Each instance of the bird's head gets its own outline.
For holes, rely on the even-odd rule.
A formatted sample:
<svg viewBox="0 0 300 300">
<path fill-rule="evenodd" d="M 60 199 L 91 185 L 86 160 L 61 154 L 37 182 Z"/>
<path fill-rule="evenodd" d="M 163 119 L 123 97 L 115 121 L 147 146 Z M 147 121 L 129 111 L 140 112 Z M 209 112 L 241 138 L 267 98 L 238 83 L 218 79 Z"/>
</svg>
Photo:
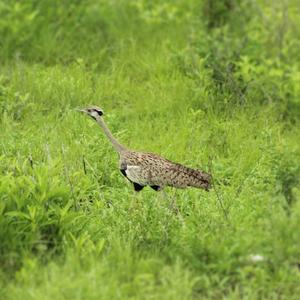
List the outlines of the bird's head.
<svg viewBox="0 0 300 300">
<path fill-rule="evenodd" d="M 78 109 L 78 111 L 85 113 L 94 119 L 97 120 L 104 114 L 102 109 L 96 106 L 90 106 L 90 107 L 82 109 Z"/>
</svg>

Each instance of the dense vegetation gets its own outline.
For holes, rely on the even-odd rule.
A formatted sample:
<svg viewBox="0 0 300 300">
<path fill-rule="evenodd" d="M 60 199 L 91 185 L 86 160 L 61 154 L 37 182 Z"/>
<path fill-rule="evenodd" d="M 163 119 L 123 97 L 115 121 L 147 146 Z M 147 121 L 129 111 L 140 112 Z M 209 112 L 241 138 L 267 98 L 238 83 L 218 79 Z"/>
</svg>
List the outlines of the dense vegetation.
<svg viewBox="0 0 300 300">
<path fill-rule="evenodd" d="M 42 0 L 18 1 L 0 0 L 0 299 L 194 299 L 297 299 L 300 294 L 300 125 L 300 9 L 298 0 L 267 1 L 259 0 L 187 0 L 166 1 L 134 0 L 120 1 L 98 0 L 76 1 Z M 146 189 L 136 196 L 129 183 L 119 173 L 116 153 L 95 123 L 74 111 L 88 104 L 95 104 L 104 108 L 106 121 L 116 136 L 130 148 L 159 153 L 167 158 L 212 172 L 216 186 L 208 193 L 197 189 L 179 190 L 167 189 L 165 194 Z M 179 214 L 169 208 L 169 200 L 176 198 Z"/>
</svg>

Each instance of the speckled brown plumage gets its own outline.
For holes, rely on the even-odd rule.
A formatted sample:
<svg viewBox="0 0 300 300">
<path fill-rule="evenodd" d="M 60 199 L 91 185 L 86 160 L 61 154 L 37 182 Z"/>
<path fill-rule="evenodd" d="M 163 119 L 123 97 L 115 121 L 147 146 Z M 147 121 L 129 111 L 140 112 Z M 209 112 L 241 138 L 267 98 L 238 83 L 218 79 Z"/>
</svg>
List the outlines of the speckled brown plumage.
<svg viewBox="0 0 300 300">
<path fill-rule="evenodd" d="M 120 169 L 125 171 L 126 176 L 130 181 L 135 182 L 142 186 L 156 186 L 160 187 L 169 186 L 179 188 L 193 187 L 202 188 L 206 190 L 210 189 L 211 176 L 203 171 L 192 169 L 177 163 L 172 162 L 156 154 L 131 151 L 125 151 L 120 154 Z"/>
<path fill-rule="evenodd" d="M 211 176 L 207 173 L 203 171 L 190 168 L 177 163 L 172 162 L 156 154 L 134 151 L 129 150 L 118 142 L 113 136 L 102 118 L 103 112 L 100 108 L 94 106 L 79 111 L 81 111 L 89 115 L 97 122 L 111 142 L 113 146 L 118 153 L 120 158 L 119 165 L 122 174 L 128 178 L 128 180 L 132 182 L 136 191 L 142 190 L 146 185 L 157 191 L 166 186 L 181 188 L 193 187 L 200 188 L 207 190 L 211 187 Z"/>
</svg>

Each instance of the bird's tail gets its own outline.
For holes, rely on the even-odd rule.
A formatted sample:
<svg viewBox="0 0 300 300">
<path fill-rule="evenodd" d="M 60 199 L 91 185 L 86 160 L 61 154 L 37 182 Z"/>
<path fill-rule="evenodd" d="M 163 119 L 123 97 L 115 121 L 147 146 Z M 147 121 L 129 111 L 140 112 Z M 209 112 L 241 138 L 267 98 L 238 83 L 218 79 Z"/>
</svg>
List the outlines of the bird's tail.
<svg viewBox="0 0 300 300">
<path fill-rule="evenodd" d="M 211 189 L 212 185 L 212 176 L 209 174 L 205 172 L 198 170 L 197 170 L 199 175 L 197 177 L 198 181 L 196 186 L 205 189 L 207 191 Z"/>
<path fill-rule="evenodd" d="M 191 169 L 189 171 L 190 175 L 189 177 L 189 181 L 188 185 L 194 187 L 201 188 L 207 191 L 208 191 L 211 189 L 212 185 L 212 176 L 209 174 L 201 170 L 197 170 Z"/>
<path fill-rule="evenodd" d="M 173 164 L 171 168 L 168 169 L 168 181 L 167 185 L 176 187 L 181 188 L 185 188 L 189 186 L 192 187 L 201 188 L 207 191 L 211 188 L 212 182 L 212 176 L 204 171 L 200 170 L 193 169 L 179 164 Z"/>
</svg>

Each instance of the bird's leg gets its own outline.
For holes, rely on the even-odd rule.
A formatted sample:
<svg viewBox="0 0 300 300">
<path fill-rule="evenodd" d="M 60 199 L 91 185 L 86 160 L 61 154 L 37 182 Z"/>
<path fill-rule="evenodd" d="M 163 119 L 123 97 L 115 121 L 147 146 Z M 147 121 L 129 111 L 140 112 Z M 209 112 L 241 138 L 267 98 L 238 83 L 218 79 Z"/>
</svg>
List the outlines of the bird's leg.
<svg viewBox="0 0 300 300">
<path fill-rule="evenodd" d="M 170 197 L 167 192 L 163 189 L 160 189 L 160 194 L 163 199 L 167 199 L 168 203 L 169 203 L 168 208 L 173 212 L 177 214 L 181 213 L 180 212 L 179 209 L 176 204 L 177 193 L 176 189 L 171 197 Z"/>
<path fill-rule="evenodd" d="M 170 197 L 166 191 L 164 191 L 166 190 L 162 188 L 158 190 L 158 192 L 162 201 L 168 201 L 166 202 L 170 203 Z"/>
<path fill-rule="evenodd" d="M 140 206 L 140 200 L 141 194 L 140 192 L 135 190 L 133 193 L 133 196 L 132 196 L 129 208 L 130 211 L 134 211 L 136 209 Z"/>
<path fill-rule="evenodd" d="M 180 211 L 176 203 L 177 195 L 177 191 L 176 188 L 171 198 L 171 201 L 169 203 L 169 207 L 175 214 L 179 214 L 180 212 Z"/>
<path fill-rule="evenodd" d="M 131 200 L 129 206 L 129 212 L 133 212 L 135 210 L 137 202 L 137 194 L 135 191 L 134 194 L 132 194 Z"/>
<path fill-rule="evenodd" d="M 160 194 L 163 199 L 168 199 L 169 197 L 165 190 L 163 189 L 161 189 L 159 193 L 160 193 Z"/>
</svg>

